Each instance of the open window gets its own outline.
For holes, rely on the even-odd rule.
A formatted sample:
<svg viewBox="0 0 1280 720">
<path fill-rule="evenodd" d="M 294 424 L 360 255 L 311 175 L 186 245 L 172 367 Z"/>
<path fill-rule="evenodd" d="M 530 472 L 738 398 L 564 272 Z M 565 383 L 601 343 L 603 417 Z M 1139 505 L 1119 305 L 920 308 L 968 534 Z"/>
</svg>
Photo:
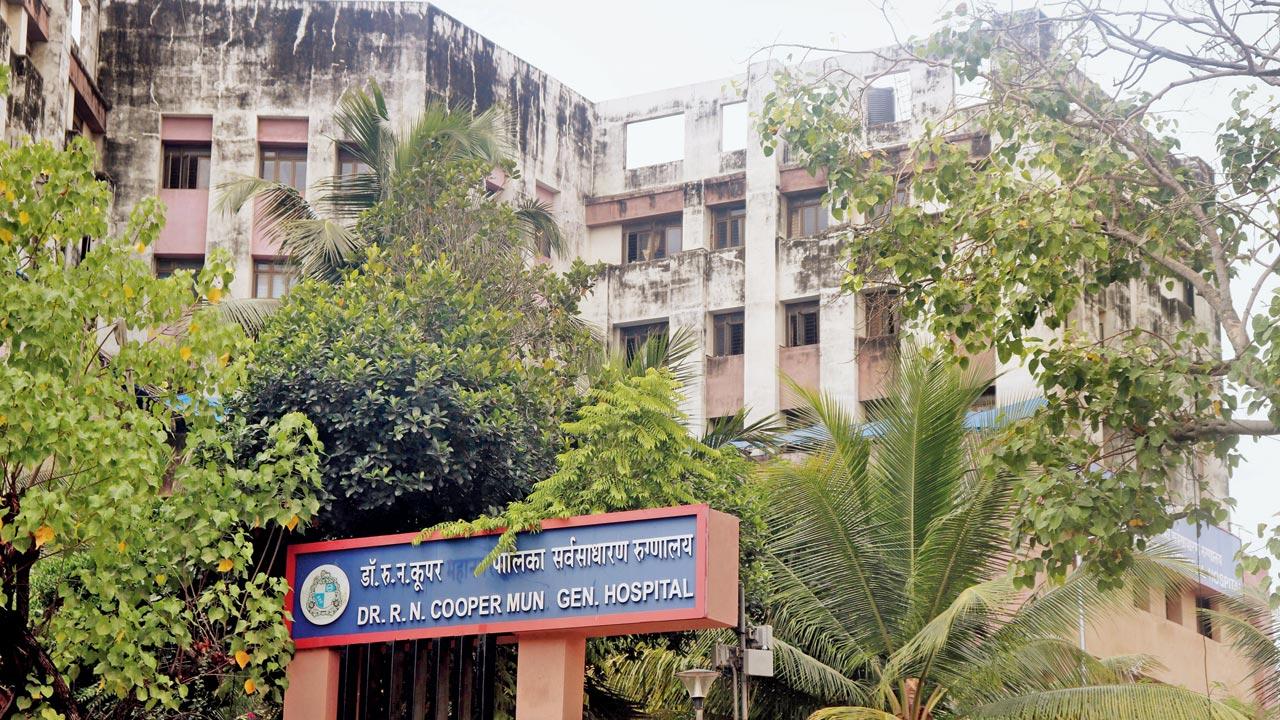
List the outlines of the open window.
<svg viewBox="0 0 1280 720">
<path fill-rule="evenodd" d="M 661 164 L 683 159 L 684 151 L 684 114 L 673 115 L 627 123 L 625 127 L 625 168 L 633 168 Z"/>
<path fill-rule="evenodd" d="M 883 338 L 897 335 L 899 331 L 899 309 L 900 301 L 897 293 L 893 291 L 866 292 L 863 297 L 864 309 L 864 327 L 863 338 Z"/>
<path fill-rule="evenodd" d="M 713 316 L 713 357 L 722 357 L 742 355 L 744 351 L 744 313 L 740 311 L 718 313 Z"/>
<path fill-rule="evenodd" d="M 679 252 L 682 246 L 682 219 L 679 215 L 646 222 L 627 225 L 623 227 L 624 245 L 624 262 L 629 263 L 650 261 L 664 258 Z"/>
<path fill-rule="evenodd" d="M 713 249 L 721 249 L 742 246 L 745 236 L 745 225 L 746 211 L 745 204 L 741 203 L 714 209 L 713 214 Z"/>
<path fill-rule="evenodd" d="M 733 152 L 747 148 L 749 130 L 749 119 L 746 102 L 737 102 L 721 105 L 721 152 Z"/>
<path fill-rule="evenodd" d="M 163 189 L 208 189 L 210 182 L 211 146 L 207 143 L 176 143 L 166 142 L 163 146 L 164 169 L 162 183 Z"/>
<path fill-rule="evenodd" d="M 904 71 L 885 75 L 875 79 L 867 89 L 865 98 L 866 106 L 866 127 L 875 127 L 912 119 L 912 92 L 910 74 Z"/>
<path fill-rule="evenodd" d="M 786 304 L 787 347 L 793 347 L 819 344 L 819 301 L 806 301 Z"/>
<path fill-rule="evenodd" d="M 619 334 L 627 362 L 631 362 L 649 340 L 653 338 L 661 338 L 666 339 L 668 335 L 668 324 L 665 320 L 651 323 L 623 327 L 619 328 Z"/>
</svg>

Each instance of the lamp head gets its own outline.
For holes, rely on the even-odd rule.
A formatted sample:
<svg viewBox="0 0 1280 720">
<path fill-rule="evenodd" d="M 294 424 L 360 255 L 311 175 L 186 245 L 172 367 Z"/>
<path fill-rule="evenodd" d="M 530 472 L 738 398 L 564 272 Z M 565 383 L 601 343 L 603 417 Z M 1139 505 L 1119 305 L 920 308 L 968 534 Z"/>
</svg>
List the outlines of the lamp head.
<svg viewBox="0 0 1280 720">
<path fill-rule="evenodd" d="M 700 709 L 714 681 L 721 674 L 717 671 L 702 669 L 689 669 L 675 674 L 681 680 L 689 694 L 695 709 Z"/>
</svg>

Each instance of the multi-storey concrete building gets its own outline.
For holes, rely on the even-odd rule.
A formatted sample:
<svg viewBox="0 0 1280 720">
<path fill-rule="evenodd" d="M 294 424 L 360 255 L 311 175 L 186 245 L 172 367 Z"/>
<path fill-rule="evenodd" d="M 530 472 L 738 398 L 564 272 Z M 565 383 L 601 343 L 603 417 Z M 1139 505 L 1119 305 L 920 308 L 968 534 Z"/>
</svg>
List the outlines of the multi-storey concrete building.
<svg viewBox="0 0 1280 720">
<path fill-rule="evenodd" d="M 796 404 L 782 378 L 825 390 L 856 410 L 879 398 L 902 331 L 889 296 L 843 292 L 844 261 L 839 235 L 823 233 L 833 219 L 821 203 L 824 181 L 787 162 L 785 152 L 766 157 L 750 128 L 750 116 L 761 108 L 777 66 L 762 62 L 735 76 L 618 100 L 594 103 L 425 2 L 297 0 L 1 0 L 0 48 L 7 48 L 15 82 L 0 129 L 10 143 L 25 134 L 62 143 L 71 133 L 90 135 L 102 150 L 102 169 L 114 186 L 118 218 L 143 197 L 158 194 L 168 208 L 168 224 L 148 255 L 158 273 L 199 265 L 210 248 L 226 247 L 237 260 L 233 297 L 277 297 L 290 283 L 288 258 L 255 230 L 249 209 L 236 216 L 216 211 L 213 187 L 236 176 L 260 176 L 289 182 L 304 191 L 346 163 L 332 115 L 344 91 L 376 79 L 396 116 L 409 120 L 434 96 L 478 112 L 500 104 L 514 121 L 519 178 L 494 177 L 494 187 L 508 197 L 536 197 L 552 205 L 571 251 L 551 261 L 566 264 L 576 257 L 608 264 L 582 313 L 621 346 L 684 327 L 697 341 L 695 380 L 687 386 L 684 409 L 695 427 L 745 406 L 757 415 L 787 411 Z M 1207 581 L 1198 595 L 1142 602 L 1132 615 L 1087 628 L 1080 641 L 1095 653 L 1152 653 L 1168 666 L 1156 676 L 1207 693 L 1217 682 L 1246 696 L 1243 664 L 1196 619 L 1194 609 L 1223 584 Z M 924 66 L 890 66 L 879 53 L 825 59 L 854 77 L 877 78 L 867 106 L 868 141 L 889 150 L 904 146 L 925 121 L 956 109 L 956 83 L 948 71 Z M 1159 332 L 1188 317 L 1209 324 L 1208 309 L 1191 294 L 1136 281 L 1085 304 L 1080 320 L 1104 331 L 1137 325 Z M 978 364 L 1000 374 L 985 400 L 992 405 L 1027 399 L 1036 388 L 1025 368 L 984 355 Z M 1203 467 L 1214 492 L 1226 494 L 1226 477 L 1219 467 Z M 958 131 L 955 139 L 981 152 L 986 138 Z M 1229 556 L 1212 570 L 1231 575 Z"/>
</svg>

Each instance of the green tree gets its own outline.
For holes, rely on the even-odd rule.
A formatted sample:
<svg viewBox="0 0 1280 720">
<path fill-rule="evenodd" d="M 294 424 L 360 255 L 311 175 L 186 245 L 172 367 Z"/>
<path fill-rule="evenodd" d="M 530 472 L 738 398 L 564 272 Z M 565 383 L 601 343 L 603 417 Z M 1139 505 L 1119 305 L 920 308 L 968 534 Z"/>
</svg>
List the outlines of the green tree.
<svg viewBox="0 0 1280 720">
<path fill-rule="evenodd" d="M 215 252 L 197 278 L 186 272 L 160 281 L 137 255 L 155 238 L 163 221 L 162 206 L 152 198 L 136 206 L 122 235 L 108 237 L 109 186 L 95 177 L 92 145 L 77 139 L 64 151 L 42 142 L 0 147 L 0 644 L 0 695 L 14 694 L 19 717 L 83 717 L 81 697 L 112 695 L 122 704 L 159 713 L 183 709 L 194 695 L 209 692 L 278 697 L 292 648 L 280 614 L 286 584 L 261 572 L 255 540 L 280 536 L 308 522 L 317 507 L 318 453 L 314 429 L 295 413 L 258 428 L 265 440 L 254 454 L 237 453 L 232 444 L 244 428 L 223 418 L 217 399 L 228 397 L 243 379 L 245 337 L 198 298 L 216 303 L 230 275 L 230 258 Z M 93 238 L 92 251 L 77 258 L 81 238 Z"/>
<path fill-rule="evenodd" d="M 1085 564 L 1059 585 L 1045 585 L 1025 595 L 1009 573 L 1009 524 L 1014 518 L 1015 479 L 1010 474 L 981 471 L 992 442 L 1002 438 L 966 428 L 966 413 L 989 382 L 966 377 L 958 368 L 914 357 L 904 361 L 886 400 L 869 425 L 860 425 L 831 400 L 809 395 L 807 414 L 825 430 L 800 461 L 778 461 L 766 469 L 771 618 L 777 639 L 782 705 L 766 691 L 757 704 L 768 717 L 791 717 L 828 704 L 811 718 L 871 720 L 969 718 L 1086 720 L 1092 718 L 1244 718 L 1225 705 L 1177 687 L 1135 681 L 1149 661 L 1137 658 L 1096 659 L 1080 649 L 1071 639 L 1082 614 L 1132 612 L 1132 590 L 1190 586 L 1186 566 L 1171 555 L 1139 554 L 1125 572 L 1126 590 L 1100 589 L 1095 568 Z M 1231 625 L 1232 640 L 1264 669 L 1274 667 L 1277 649 L 1250 624 L 1238 621 Z M 808 696 L 808 703 L 796 702 L 795 691 Z"/>
<path fill-rule="evenodd" d="M 483 513 L 525 496 L 532 483 L 552 472 L 559 423 L 575 393 L 559 365 L 512 338 L 522 315 L 491 304 L 477 284 L 470 282 L 443 260 L 426 261 L 420 253 L 415 261 L 393 268 L 374 247 L 360 270 L 350 271 L 336 287 L 310 281 L 294 289 L 280 310 L 269 319 L 255 349 L 249 381 L 229 405 L 231 413 L 254 425 L 296 410 L 313 421 L 327 450 L 323 468 L 326 507 L 317 530 L 326 534 L 374 534 L 415 529 L 446 519 Z"/>
<path fill-rule="evenodd" d="M 904 153 L 885 153 L 862 123 L 859 83 L 815 83 L 797 75 L 783 76 L 761 119 L 768 151 L 782 141 L 812 170 L 829 172 L 829 202 L 848 223 L 833 231 L 846 234 L 854 268 L 848 290 L 882 284 L 899 290 L 904 314 L 945 342 L 972 353 L 993 347 L 1001 359 L 1021 358 L 1034 375 L 1048 403 L 1000 453 L 1012 469 L 1039 468 L 1020 489 L 1022 512 L 1015 521 L 1025 583 L 1042 569 L 1060 578 L 1081 555 L 1119 573 L 1138 549 L 1180 517 L 1221 523 L 1227 513 L 1205 490 L 1199 463 L 1214 456 L 1234 466 L 1239 437 L 1278 434 L 1280 394 L 1280 296 L 1274 292 L 1280 232 L 1274 211 L 1280 163 L 1275 97 L 1237 93 L 1216 136 L 1220 173 L 1185 155 L 1162 99 L 1234 77 L 1275 85 L 1276 63 L 1268 48 L 1242 39 L 1233 22 L 1272 27 L 1280 16 L 1274 8 L 1252 9 L 1246 16 L 1202 8 L 1174 14 L 1154 9 L 1114 13 L 1102 3 L 1068 2 L 1057 19 L 1036 13 L 1002 14 L 982 8 L 955 16 L 926 41 L 898 48 L 886 72 L 923 62 L 933 74 L 986 83 L 986 102 L 977 107 L 953 108 L 930 120 Z M 1080 73 L 1081 60 L 1100 54 L 1129 69 L 1115 90 L 1094 84 Z M 1174 299 L 1160 299 L 1160 291 L 1192 295 L 1200 319 Z M 1152 88 L 1146 70 L 1156 67 L 1181 79 Z M 1140 303 L 1156 304 L 1156 320 L 1137 315 Z"/>
</svg>

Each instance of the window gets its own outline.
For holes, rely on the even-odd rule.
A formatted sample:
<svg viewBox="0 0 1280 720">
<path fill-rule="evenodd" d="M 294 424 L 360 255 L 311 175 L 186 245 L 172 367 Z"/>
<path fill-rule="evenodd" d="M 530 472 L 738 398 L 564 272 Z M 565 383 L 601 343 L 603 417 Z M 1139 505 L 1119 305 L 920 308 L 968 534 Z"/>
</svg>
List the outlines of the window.
<svg viewBox="0 0 1280 720">
<path fill-rule="evenodd" d="M 164 164 L 163 189 L 209 189 L 211 148 L 206 144 L 187 144 L 165 143 L 163 147 Z"/>
<path fill-rule="evenodd" d="M 306 147 L 262 147 L 261 152 L 260 177 L 266 180 L 279 182 L 292 187 L 300 192 L 305 192 L 306 186 L 307 152 Z"/>
<path fill-rule="evenodd" d="M 715 249 L 719 249 L 742 246 L 745 235 L 745 204 L 740 204 L 728 207 L 715 209 L 713 214 L 714 222 L 713 244 Z"/>
<path fill-rule="evenodd" d="M 1194 310 L 1195 304 L 1195 297 L 1196 293 L 1194 285 L 1191 282 L 1184 279 L 1182 282 L 1182 300 L 1188 307 Z"/>
<path fill-rule="evenodd" d="M 863 338 L 875 338 L 891 336 L 898 334 L 898 308 L 899 300 L 896 292 L 871 292 L 864 295 L 864 303 L 865 325 Z"/>
<path fill-rule="evenodd" d="M 661 164 L 682 159 L 684 154 L 684 114 L 677 114 L 664 117 L 633 122 L 625 124 L 625 168 L 633 168 Z"/>
<path fill-rule="evenodd" d="M 1182 617 L 1181 594 L 1176 590 L 1171 590 L 1166 592 L 1165 601 L 1165 609 L 1166 619 L 1179 624 L 1182 624 Z"/>
<path fill-rule="evenodd" d="M 286 259 L 272 259 L 254 260 L 254 298 L 280 298 L 298 281 L 296 269 L 293 263 Z"/>
<path fill-rule="evenodd" d="M 747 145 L 749 132 L 749 118 L 745 101 L 721 105 L 721 152 L 730 152 L 745 149 Z"/>
<path fill-rule="evenodd" d="M 372 171 L 371 167 L 358 158 L 354 152 L 346 145 L 339 143 L 337 152 L 338 176 L 350 176 L 368 173 Z"/>
<path fill-rule="evenodd" d="M 159 278 L 167 278 L 182 270 L 188 270 L 192 272 L 193 276 L 198 274 L 203 268 L 204 260 L 203 256 L 162 256 L 156 255 L 154 259 L 155 276 Z"/>
<path fill-rule="evenodd" d="M 713 356 L 720 357 L 742 355 L 744 344 L 744 312 L 738 311 L 718 314 L 713 316 Z"/>
<path fill-rule="evenodd" d="M 72 44 L 79 48 L 81 42 L 83 19 L 83 7 L 80 0 L 70 0 L 68 23 L 68 36 Z"/>
<path fill-rule="evenodd" d="M 819 343 L 819 304 L 816 300 L 808 302 L 792 303 L 786 306 L 787 320 L 787 347 L 813 345 Z"/>
<path fill-rule="evenodd" d="M 1214 635 L 1214 627 L 1212 618 L 1208 616 L 1205 611 L 1213 611 L 1213 604 L 1211 596 L 1197 595 L 1195 598 L 1195 604 L 1197 612 L 1197 629 L 1198 633 L 1207 638 L 1213 639 Z"/>
<path fill-rule="evenodd" d="M 624 262 L 629 263 L 660 259 L 679 252 L 682 245 L 682 221 L 680 216 L 640 224 L 624 226 Z"/>
<path fill-rule="evenodd" d="M 619 333 L 624 348 L 626 360 L 630 362 L 650 338 L 661 338 L 665 340 L 668 334 L 668 324 L 664 321 L 620 328 Z"/>
<path fill-rule="evenodd" d="M 788 200 L 789 211 L 788 216 L 788 237 L 794 238 L 812 236 L 828 228 L 830 213 L 822 203 L 821 194 L 809 194 Z"/>
<path fill-rule="evenodd" d="M 866 124 L 869 128 L 912 119 L 911 107 L 912 99 L 910 76 L 908 72 L 899 72 L 876 78 L 866 90 Z"/>
</svg>

